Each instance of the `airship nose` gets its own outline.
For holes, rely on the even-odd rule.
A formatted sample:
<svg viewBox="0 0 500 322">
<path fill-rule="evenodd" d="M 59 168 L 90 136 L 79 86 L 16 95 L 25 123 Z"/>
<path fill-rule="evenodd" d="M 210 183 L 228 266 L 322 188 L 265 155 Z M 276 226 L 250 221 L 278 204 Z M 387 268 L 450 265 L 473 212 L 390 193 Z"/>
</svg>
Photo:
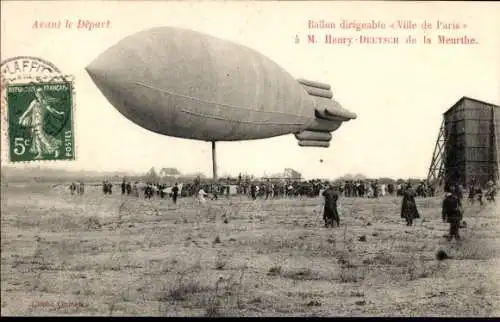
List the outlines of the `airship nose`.
<svg viewBox="0 0 500 322">
<path fill-rule="evenodd" d="M 121 77 L 120 70 L 111 64 L 106 63 L 106 60 L 103 61 L 103 57 L 101 56 L 93 60 L 89 65 L 84 68 L 90 77 L 93 82 L 108 99 L 110 99 L 109 95 L 115 96 L 119 93 L 123 92 L 125 86 L 120 86 L 120 79 L 124 79 Z"/>
<path fill-rule="evenodd" d="M 85 66 L 85 70 L 87 73 L 91 78 L 94 82 L 95 83 L 97 83 L 95 78 L 94 75 L 92 67 L 90 65 L 86 67 Z"/>
<path fill-rule="evenodd" d="M 101 84 L 104 74 L 102 69 L 98 67 L 98 64 L 94 61 L 84 68 L 93 81 L 99 88 Z"/>
<path fill-rule="evenodd" d="M 88 76 L 92 76 L 93 72 L 92 74 L 92 67 L 89 65 L 90 66 L 86 66 L 85 68 L 86 72 L 90 75 Z"/>
</svg>

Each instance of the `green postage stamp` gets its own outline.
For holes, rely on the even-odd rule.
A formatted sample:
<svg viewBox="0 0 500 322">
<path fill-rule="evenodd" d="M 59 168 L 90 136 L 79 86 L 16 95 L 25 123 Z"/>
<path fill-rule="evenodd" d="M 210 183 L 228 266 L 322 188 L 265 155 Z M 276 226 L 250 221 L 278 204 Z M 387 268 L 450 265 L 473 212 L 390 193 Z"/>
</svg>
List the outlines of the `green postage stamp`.
<svg viewBox="0 0 500 322">
<path fill-rule="evenodd" d="M 75 146 L 73 120 L 74 93 L 73 82 L 63 77 L 54 69 L 47 71 L 41 75 L 33 77 L 33 58 L 28 58 L 19 64 L 17 74 L 22 75 L 10 79 L 3 77 L 5 83 L 3 87 L 4 104 L 7 108 L 8 136 L 8 150 L 10 162 L 18 162 L 52 160 L 75 160 Z M 11 64 L 10 69 L 2 69 L 2 75 L 7 77 L 9 72 L 15 72 L 16 64 Z M 42 64 L 37 63 L 36 67 Z"/>
<path fill-rule="evenodd" d="M 7 87 L 7 98 L 9 129 L 10 161 L 53 160 L 74 160 L 73 148 L 74 144 L 72 124 L 72 83 L 44 83 L 39 84 L 11 85 Z"/>
</svg>

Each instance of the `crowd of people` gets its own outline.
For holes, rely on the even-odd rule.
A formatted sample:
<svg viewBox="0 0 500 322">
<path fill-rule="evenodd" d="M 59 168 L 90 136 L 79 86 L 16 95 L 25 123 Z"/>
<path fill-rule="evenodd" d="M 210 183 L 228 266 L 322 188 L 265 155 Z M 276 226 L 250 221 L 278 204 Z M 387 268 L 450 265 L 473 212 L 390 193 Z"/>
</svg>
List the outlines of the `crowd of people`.
<svg viewBox="0 0 500 322">
<path fill-rule="evenodd" d="M 272 199 L 288 197 L 316 197 L 328 186 L 327 182 L 317 179 L 306 181 L 290 181 L 265 179 L 266 180 L 258 180 L 229 183 L 213 182 L 204 182 L 197 181 L 185 184 L 187 195 L 196 195 L 201 189 L 208 195 L 212 195 L 214 200 L 222 195 L 228 195 L 232 194 L 249 196 L 254 200 L 258 198 Z M 402 196 L 404 189 L 404 183 L 396 183 L 382 184 L 377 180 L 365 180 L 351 181 L 347 180 L 334 183 L 340 194 L 345 197 L 377 198 L 389 195 L 394 196 Z M 431 197 L 435 195 L 435 190 L 433 186 L 422 180 L 416 187 L 416 195 L 419 197 Z M 232 186 L 234 191 L 230 192 Z"/>
<path fill-rule="evenodd" d="M 415 219 L 421 218 L 415 198 L 420 197 L 435 197 L 435 188 L 424 180 L 415 185 L 409 181 L 405 183 L 400 182 L 396 183 L 380 184 L 378 180 L 368 181 L 359 180 L 355 181 L 351 180 L 333 182 L 323 181 L 318 179 L 306 181 L 281 181 L 266 179 L 261 181 L 241 180 L 241 176 L 236 183 L 229 180 L 216 182 L 212 181 L 203 181 L 198 177 L 191 183 L 186 183 L 179 186 L 177 182 L 170 188 L 166 184 L 152 183 L 141 184 L 137 181 L 133 184 L 124 179 L 121 184 L 121 194 L 139 197 L 139 190 L 143 191 L 145 199 L 151 199 L 155 194 L 163 200 L 167 195 L 176 203 L 179 196 L 194 196 L 202 203 L 206 202 L 206 196 L 213 200 L 225 195 L 245 195 L 254 200 L 260 198 L 271 199 L 302 196 L 313 197 L 322 196 L 324 200 L 324 206 L 323 217 L 326 227 L 340 226 L 340 218 L 337 206 L 338 200 L 342 197 L 377 198 L 387 196 L 397 196 L 402 197 L 401 212 L 401 218 L 405 219 L 407 225 L 412 226 Z M 446 192 L 442 207 L 442 219 L 450 224 L 450 232 L 448 237 L 459 239 L 459 230 L 461 221 L 463 217 L 463 201 L 466 194 L 469 206 L 477 201 L 483 206 L 485 196 L 487 201 L 494 202 L 497 191 L 497 187 L 493 180 L 488 181 L 484 188 L 475 180 L 472 180 L 466 190 L 462 185 L 452 184 L 445 188 Z M 71 183 L 70 188 L 71 194 L 84 194 L 84 182 Z M 105 179 L 102 183 L 103 194 L 111 196 L 113 184 Z"/>
<path fill-rule="evenodd" d="M 79 195 L 83 195 L 85 190 L 85 186 L 83 181 L 78 181 L 80 182 L 72 182 L 69 187 L 71 195 L 74 195 L 75 193 Z"/>
<path fill-rule="evenodd" d="M 465 222 L 462 223 L 464 212 L 463 202 L 465 189 L 460 185 L 452 184 L 447 187 L 445 197 L 442 204 L 442 209 L 441 213 L 443 222 L 450 223 L 450 229 L 447 238 L 450 240 L 454 239 L 459 240 L 460 238 L 459 229 L 465 226 Z M 414 220 L 421 217 L 417 205 L 415 198 L 419 196 L 418 191 L 419 187 L 426 187 L 422 182 L 415 190 L 412 184 L 408 182 L 405 186 L 398 187 L 398 195 L 402 194 L 401 218 L 405 219 L 407 226 L 412 226 Z M 326 227 L 332 226 L 340 226 L 340 219 L 337 204 L 340 197 L 345 191 L 341 190 L 340 186 L 330 184 L 322 193 L 324 201 L 323 219 Z M 469 186 L 469 192 L 468 199 L 469 205 L 473 205 L 476 199 L 483 205 L 483 188 L 473 179 Z M 488 201 L 494 202 L 497 188 L 492 179 L 486 183 L 486 196 Z"/>
<path fill-rule="evenodd" d="M 210 199 L 217 199 L 221 196 L 240 195 L 247 196 L 254 200 L 259 198 L 268 199 L 273 199 L 291 197 L 317 197 L 331 184 L 327 181 L 316 179 L 306 181 L 278 180 L 267 179 L 261 180 L 233 180 L 229 179 L 213 180 L 202 180 L 198 177 L 192 182 L 183 183 L 181 190 L 177 183 L 171 187 L 164 183 L 144 183 L 137 181 L 133 183 L 124 179 L 120 185 L 122 195 L 131 195 L 137 197 L 142 193 L 145 199 L 152 199 L 155 195 L 163 199 L 168 196 L 172 198 L 172 187 L 177 186 L 176 198 L 189 196 L 200 197 L 200 193 Z M 404 197 L 409 182 L 381 183 L 377 180 L 345 180 L 332 182 L 339 196 L 350 198 L 376 198 L 388 196 L 395 196 Z M 491 180 L 483 189 L 473 180 L 467 190 L 460 185 L 456 187 L 457 193 L 463 196 L 468 195 L 470 204 L 476 200 L 482 204 L 485 198 L 489 201 L 494 201 L 496 191 L 495 184 Z M 425 181 L 411 184 L 415 197 L 432 197 L 436 195 L 435 186 Z M 112 194 L 113 184 L 106 179 L 102 183 L 103 195 Z M 83 182 L 71 184 L 70 189 L 72 194 L 81 190 L 83 195 Z"/>
</svg>

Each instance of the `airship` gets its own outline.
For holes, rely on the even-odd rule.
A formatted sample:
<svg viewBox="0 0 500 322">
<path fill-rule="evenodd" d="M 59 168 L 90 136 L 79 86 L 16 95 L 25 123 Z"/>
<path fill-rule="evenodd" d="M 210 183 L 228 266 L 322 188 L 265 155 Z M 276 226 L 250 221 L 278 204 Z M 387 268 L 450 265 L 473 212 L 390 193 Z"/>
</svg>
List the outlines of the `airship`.
<svg viewBox="0 0 500 322">
<path fill-rule="evenodd" d="M 103 52 L 85 68 L 92 80 L 112 106 L 127 118 L 141 127 L 163 135 L 181 138 L 214 142 L 264 139 L 293 133 L 301 147 L 329 147 L 333 132 L 339 128 L 342 123 L 357 118 L 356 114 L 345 109 L 335 100 L 329 84 L 305 79 L 296 79 L 276 63 L 262 54 L 248 47 L 192 30 L 170 27 L 155 27 L 128 36 Z"/>
</svg>

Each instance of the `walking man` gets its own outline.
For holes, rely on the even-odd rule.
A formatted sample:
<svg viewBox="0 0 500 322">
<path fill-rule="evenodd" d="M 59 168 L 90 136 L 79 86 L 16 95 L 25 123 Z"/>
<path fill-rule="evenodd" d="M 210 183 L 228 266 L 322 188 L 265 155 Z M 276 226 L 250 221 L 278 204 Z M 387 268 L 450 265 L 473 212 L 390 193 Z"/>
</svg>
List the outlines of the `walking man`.
<svg viewBox="0 0 500 322">
<path fill-rule="evenodd" d="M 172 189 L 172 196 L 174 204 L 176 204 L 179 190 L 178 185 L 176 182 L 174 186 Z"/>
<path fill-rule="evenodd" d="M 325 222 L 325 226 L 326 228 L 329 224 L 332 228 L 335 221 L 337 225 L 337 227 L 340 226 L 339 217 L 337 206 L 337 203 L 339 195 L 333 188 L 332 185 L 327 186 L 329 187 L 321 194 L 325 197 L 323 218 Z"/>
<path fill-rule="evenodd" d="M 410 182 L 408 182 L 407 186 L 403 194 L 403 198 L 401 210 L 401 217 L 407 220 L 407 226 L 412 226 L 414 219 L 420 218 L 420 216 L 417 208 L 415 199 L 416 193 L 412 186 Z"/>
<path fill-rule="evenodd" d="M 123 196 L 126 192 L 126 182 L 124 178 L 121 185 L 121 192 Z"/>
<path fill-rule="evenodd" d="M 252 183 L 250 188 L 251 194 L 252 199 L 255 200 L 256 200 L 256 196 L 257 188 L 255 184 L 253 183 Z"/>
<path fill-rule="evenodd" d="M 448 192 L 445 198 L 442 205 L 442 216 L 443 222 L 448 222 L 450 225 L 450 229 L 449 233 L 448 240 L 455 238 L 456 240 L 460 240 L 459 231 L 460 221 L 462 217 L 461 203 L 455 192 L 456 188 L 455 185 L 451 185 L 449 194 Z"/>
</svg>

